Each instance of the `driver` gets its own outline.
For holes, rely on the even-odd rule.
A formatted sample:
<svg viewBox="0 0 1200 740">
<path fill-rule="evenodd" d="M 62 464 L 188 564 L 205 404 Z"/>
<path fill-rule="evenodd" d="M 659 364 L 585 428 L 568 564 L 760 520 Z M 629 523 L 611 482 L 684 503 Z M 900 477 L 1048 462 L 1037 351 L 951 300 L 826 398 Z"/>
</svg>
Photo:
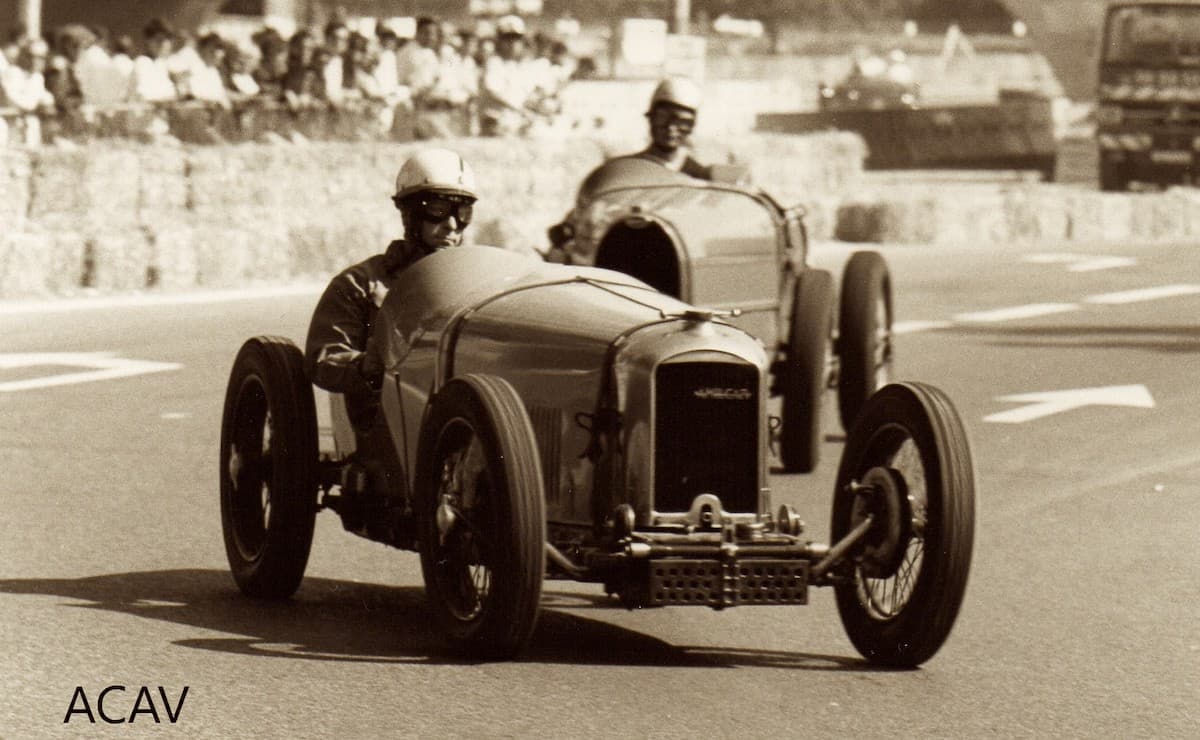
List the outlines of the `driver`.
<svg viewBox="0 0 1200 740">
<path fill-rule="evenodd" d="M 700 88 L 690 79 L 672 76 L 661 81 L 653 91 L 646 114 L 649 124 L 651 142 L 647 148 L 639 152 L 609 159 L 605 164 L 621 160 L 636 159 L 645 160 L 690 177 L 710 181 L 714 179 L 714 169 L 699 162 L 690 155 L 689 137 L 696 124 L 701 98 Z M 563 246 L 573 237 L 572 222 L 576 213 L 573 209 L 563 219 L 548 230 L 551 246 L 542 256 L 548 261 L 559 263 L 569 261 Z"/>
<path fill-rule="evenodd" d="M 323 389 L 344 395 L 347 413 L 365 459 L 394 459 L 395 453 L 379 410 L 384 366 L 372 336 L 375 318 L 390 288 L 402 272 L 423 257 L 441 249 L 459 246 L 470 222 L 477 197 L 474 172 L 458 153 L 445 149 L 431 148 L 417 152 L 400 167 L 392 200 L 402 219 L 405 238 L 392 241 L 383 252 L 347 268 L 332 279 L 314 310 L 306 340 L 305 365 L 310 382 Z M 389 484 L 389 490 L 400 490 Z"/>
<path fill-rule="evenodd" d="M 696 124 L 701 98 L 700 88 L 690 79 L 679 77 L 663 79 L 653 91 L 646 116 L 649 122 L 651 143 L 645 150 L 631 156 L 660 164 L 669 169 L 698 179 L 713 180 L 712 168 L 701 164 L 689 155 L 688 139 Z"/>
</svg>

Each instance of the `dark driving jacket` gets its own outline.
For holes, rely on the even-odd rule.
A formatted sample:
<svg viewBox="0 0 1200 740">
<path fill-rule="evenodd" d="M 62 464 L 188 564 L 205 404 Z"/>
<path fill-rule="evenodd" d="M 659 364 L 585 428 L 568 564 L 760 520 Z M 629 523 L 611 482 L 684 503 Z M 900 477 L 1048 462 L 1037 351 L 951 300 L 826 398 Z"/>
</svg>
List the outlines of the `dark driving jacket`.
<svg viewBox="0 0 1200 740">
<path fill-rule="evenodd" d="M 360 372 L 360 362 L 373 329 L 377 313 L 397 277 L 426 253 L 404 240 L 395 240 L 389 244 L 385 252 L 371 257 L 344 270 L 332 279 L 318 302 L 310 322 L 305 349 L 305 368 L 310 381 L 324 390 L 345 394 L 349 414 L 355 426 L 369 425 L 378 407 L 378 392 Z"/>
</svg>

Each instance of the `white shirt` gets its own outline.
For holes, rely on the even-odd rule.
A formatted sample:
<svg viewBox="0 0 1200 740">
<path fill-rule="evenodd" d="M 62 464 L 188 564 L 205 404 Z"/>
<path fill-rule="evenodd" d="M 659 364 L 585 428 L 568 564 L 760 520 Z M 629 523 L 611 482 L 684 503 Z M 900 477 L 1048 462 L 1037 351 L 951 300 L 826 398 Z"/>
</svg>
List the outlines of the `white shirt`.
<svg viewBox="0 0 1200 740">
<path fill-rule="evenodd" d="M 129 79 L 102 48 L 93 44 L 81 53 L 74 65 L 74 71 L 85 103 L 93 105 L 106 105 L 125 101 L 128 97 Z"/>
<path fill-rule="evenodd" d="M 225 106 L 229 105 L 229 97 L 219 70 L 206 64 L 202 64 L 193 70 L 190 79 L 190 94 L 198 100 L 219 104 Z"/>
<path fill-rule="evenodd" d="M 430 48 L 424 47 L 414 41 L 409 41 L 397 54 L 397 73 L 400 84 L 408 86 L 414 95 L 420 95 L 432 88 L 438 78 L 440 62 L 437 52 Z"/>
<path fill-rule="evenodd" d="M 132 99 L 150 102 L 156 102 L 174 100 L 178 98 L 177 90 L 171 76 L 170 64 L 167 58 L 154 59 L 146 56 L 140 56 L 135 60 L 132 81 Z"/>
<path fill-rule="evenodd" d="M 486 93 L 484 106 L 485 110 L 510 108 L 523 109 L 537 88 L 541 78 L 535 65 L 525 60 L 505 60 L 497 56 L 489 59 L 484 73 L 482 86 Z"/>
<path fill-rule="evenodd" d="M 14 64 L 4 67 L 0 72 L 0 104 L 10 105 L 26 112 L 32 112 L 42 105 L 52 106 L 54 102 L 53 95 L 47 91 L 42 73 L 28 71 Z"/>
<path fill-rule="evenodd" d="M 373 73 L 381 92 L 385 96 L 390 95 L 396 91 L 400 84 L 398 73 L 396 52 L 386 49 L 379 52 L 377 63 Z"/>
<path fill-rule="evenodd" d="M 333 102 L 340 102 L 344 96 L 343 86 L 344 78 L 343 59 L 339 56 L 332 56 L 327 62 L 322 71 L 323 82 L 327 99 Z"/>
</svg>

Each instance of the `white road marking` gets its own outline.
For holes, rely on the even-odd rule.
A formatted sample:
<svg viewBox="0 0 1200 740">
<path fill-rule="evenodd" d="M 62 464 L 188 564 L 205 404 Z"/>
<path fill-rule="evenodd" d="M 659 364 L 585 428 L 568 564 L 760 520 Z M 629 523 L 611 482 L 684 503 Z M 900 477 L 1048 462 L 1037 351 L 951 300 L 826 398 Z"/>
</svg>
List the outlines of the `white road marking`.
<svg viewBox="0 0 1200 740">
<path fill-rule="evenodd" d="M 945 329 L 953 327 L 953 322 L 947 321 L 911 320 L 907 321 L 898 321 L 893 323 L 892 330 L 893 334 L 908 334 Z"/>
<path fill-rule="evenodd" d="M 1092 405 L 1121 406 L 1139 408 L 1152 408 L 1156 405 L 1147 387 L 1139 384 L 1040 392 L 1002 396 L 994 399 L 1003 402 L 1015 402 L 1027 404 L 1018 408 L 985 416 L 984 422 L 1001 423 L 1024 423 L 1048 416 Z"/>
<path fill-rule="evenodd" d="M 178 420 L 190 418 L 192 414 L 185 412 L 165 412 L 160 415 L 160 419 L 169 420 Z"/>
<path fill-rule="evenodd" d="M 1031 318 L 1074 311 L 1080 308 L 1079 304 L 1073 303 L 1038 303 L 1015 306 L 976 312 L 962 313 L 954 316 L 954 321 L 973 323 L 992 323 Z"/>
<path fill-rule="evenodd" d="M 111 352 L 94 352 L 90 353 L 0 353 L 0 369 L 50 366 L 91 368 L 85 371 L 53 374 L 44 376 L 0 383 L 0 392 L 13 392 L 129 377 L 144 374 L 181 369 L 181 364 L 119 358 Z"/>
<path fill-rule="evenodd" d="M 1067 266 L 1067 270 L 1073 272 L 1088 272 L 1133 266 L 1137 264 L 1137 259 L 1128 257 L 1088 255 L 1072 253 L 1036 253 L 1023 256 L 1022 261 L 1037 264 L 1063 264 Z"/>
<path fill-rule="evenodd" d="M 1177 284 L 1089 296 L 1084 299 L 1087 303 L 1107 305 L 1125 304 L 1182 296 L 1200 294 L 1200 285 L 1192 284 Z"/>
<path fill-rule="evenodd" d="M 179 293 L 149 294 L 32 300 L 0 301 L 0 316 L 66 312 L 128 307 L 169 306 L 217 303 L 268 298 L 318 294 L 325 288 L 323 284 L 306 283 L 306 284 L 230 290 L 213 290 Z"/>
</svg>

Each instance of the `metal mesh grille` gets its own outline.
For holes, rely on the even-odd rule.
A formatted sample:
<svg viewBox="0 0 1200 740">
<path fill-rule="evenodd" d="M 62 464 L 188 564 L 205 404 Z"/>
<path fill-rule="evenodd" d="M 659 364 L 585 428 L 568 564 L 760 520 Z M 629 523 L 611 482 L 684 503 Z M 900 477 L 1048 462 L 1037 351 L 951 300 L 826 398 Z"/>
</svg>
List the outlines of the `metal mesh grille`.
<svg viewBox="0 0 1200 740">
<path fill-rule="evenodd" d="M 655 480 L 654 509 L 660 513 L 686 512 L 697 495 L 708 493 L 718 496 L 727 512 L 750 513 L 757 511 L 758 483 L 759 377 L 757 367 L 748 364 L 697 362 L 663 364 L 656 372 Z"/>
</svg>

